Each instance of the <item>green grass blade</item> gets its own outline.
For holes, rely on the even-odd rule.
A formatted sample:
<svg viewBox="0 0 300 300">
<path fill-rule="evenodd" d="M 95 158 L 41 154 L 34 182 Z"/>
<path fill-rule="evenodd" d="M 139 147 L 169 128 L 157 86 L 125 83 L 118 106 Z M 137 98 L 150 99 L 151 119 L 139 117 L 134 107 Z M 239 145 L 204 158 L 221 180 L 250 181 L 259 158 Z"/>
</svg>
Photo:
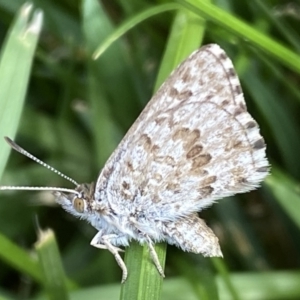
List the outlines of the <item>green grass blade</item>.
<svg viewBox="0 0 300 300">
<path fill-rule="evenodd" d="M 35 245 L 43 275 L 43 286 L 45 287 L 48 299 L 54 300 L 58 299 L 65 300 L 69 299 L 66 281 L 65 278 L 66 278 L 62 264 L 59 251 L 58 246 L 56 242 L 54 234 L 52 230 L 46 230 L 44 231 L 40 231 L 38 240 Z"/>
<path fill-rule="evenodd" d="M 92 110 L 91 117 L 96 149 L 96 157 L 99 167 L 103 165 L 117 144 L 115 136 L 119 136 L 118 128 L 114 122 L 110 112 L 109 100 L 109 96 L 106 92 L 105 85 L 105 71 L 109 68 L 105 65 L 110 65 L 111 71 L 115 73 L 117 78 L 118 71 L 109 52 L 101 60 L 93 61 L 89 58 L 87 62 L 88 72 L 88 95 Z M 83 18 L 83 31 L 85 35 L 88 50 L 91 57 L 92 50 L 96 48 L 97 41 L 103 39 L 113 28 L 113 26 L 105 14 L 103 7 L 99 5 L 96 1 L 88 0 L 83 2 L 82 10 Z M 112 50 L 118 57 L 119 65 L 123 66 L 123 58 L 117 43 Z M 126 91 L 122 90 L 122 94 L 126 95 Z"/>
<path fill-rule="evenodd" d="M 129 248 L 126 249 L 125 258 L 124 260 L 129 272 L 128 278 L 126 282 L 122 285 L 120 299 L 136 299 L 151 300 L 160 299 L 161 294 L 162 282 L 162 278 L 150 258 L 148 247 L 144 247 L 140 246 L 137 242 L 132 242 Z M 155 250 L 158 256 L 161 266 L 164 267 L 166 252 L 166 244 L 155 244 Z"/>
<path fill-rule="evenodd" d="M 163 4 L 144 10 L 133 17 L 127 20 L 115 30 L 112 34 L 107 37 L 95 51 L 93 54 L 93 59 L 98 59 L 100 55 L 108 49 L 111 45 L 113 43 L 125 34 L 132 28 L 136 26 L 140 23 L 148 19 L 153 16 L 169 11 L 181 8 L 178 4 L 174 3 L 166 3 L 168 4 Z"/>
<path fill-rule="evenodd" d="M 212 4 L 205 1 L 195 0 L 177 0 L 177 2 L 181 4 L 185 7 L 205 18 L 214 22 L 227 29 L 236 35 L 244 39 L 250 44 L 259 48 L 265 52 L 272 56 L 296 72 L 300 73 L 300 56 L 294 52 L 285 47 L 278 42 L 266 35 L 253 28 L 249 25 L 223 10 Z"/>
<path fill-rule="evenodd" d="M 0 255 L 1 259 L 5 261 L 10 265 L 21 272 L 26 274 L 41 284 L 43 281 L 42 274 L 37 260 L 32 257 L 24 250 L 13 243 L 8 239 L 4 235 L 0 234 Z"/>
<path fill-rule="evenodd" d="M 298 227 L 300 230 L 300 200 L 299 183 L 276 167 L 272 167 L 272 176 L 267 177 L 266 182 L 271 192 L 287 214 L 293 221 Z"/>
<path fill-rule="evenodd" d="M 31 5 L 25 4 L 16 17 L 7 35 L 5 44 L 1 50 L 0 67 L 0 142 L 1 146 L 0 157 L 0 175 L 3 171 L 9 154 L 10 148 L 4 145 L 3 136 L 9 136 L 14 139 L 16 133 L 22 110 L 28 83 L 29 79 L 32 62 L 42 24 L 43 17 L 42 12 L 36 11 L 30 20 L 30 16 L 32 9 Z"/>
<path fill-rule="evenodd" d="M 192 52 L 198 48 L 202 41 L 205 29 L 205 20 L 199 17 L 193 13 L 185 10 L 179 10 L 176 14 L 175 19 L 172 25 L 170 36 L 168 40 L 160 68 L 158 73 L 154 91 L 156 91 L 164 81 L 167 77 L 176 67 L 180 63 Z"/>
<path fill-rule="evenodd" d="M 43 285 L 44 280 L 39 263 L 34 257 L 24 250 L 12 242 L 0 233 L 0 258 L 5 261 L 16 269 L 32 278 L 35 281 Z M 70 280 L 67 280 L 67 286 L 71 289 L 76 287 L 76 284 Z"/>
<path fill-rule="evenodd" d="M 219 279 L 222 280 L 223 285 L 224 283 L 224 288 L 226 288 L 231 297 L 232 300 L 235 300 L 244 299 L 240 297 L 241 293 L 237 291 L 236 287 L 234 285 L 231 276 L 230 278 L 230 273 L 228 269 L 227 269 L 223 259 L 218 257 L 216 258 L 212 258 L 212 262 L 214 265 L 219 274 Z M 221 299 L 222 299 L 222 295 L 219 290 L 220 298 Z"/>
</svg>

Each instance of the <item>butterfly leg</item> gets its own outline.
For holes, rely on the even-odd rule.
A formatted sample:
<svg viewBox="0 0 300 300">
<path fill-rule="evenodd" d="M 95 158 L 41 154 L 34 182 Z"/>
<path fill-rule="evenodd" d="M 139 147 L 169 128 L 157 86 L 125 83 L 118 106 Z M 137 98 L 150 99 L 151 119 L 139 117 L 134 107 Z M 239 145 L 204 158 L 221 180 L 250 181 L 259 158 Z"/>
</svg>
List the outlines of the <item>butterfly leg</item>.
<svg viewBox="0 0 300 300">
<path fill-rule="evenodd" d="M 126 281 L 128 274 L 127 268 L 123 260 L 118 252 L 124 252 L 123 250 L 111 244 L 110 240 L 116 237 L 117 236 L 113 234 L 107 235 L 102 235 L 102 232 L 98 232 L 91 242 L 90 244 L 95 247 L 101 249 L 106 249 L 110 251 L 114 256 L 116 261 L 120 267 L 122 271 L 122 278 L 121 282 L 123 283 Z M 100 239 L 102 242 L 101 244 L 99 241 Z"/>
<path fill-rule="evenodd" d="M 148 241 L 147 243 L 149 250 L 149 251 L 151 258 L 157 269 L 159 273 L 162 277 L 165 277 L 163 268 L 162 267 L 160 263 L 156 252 L 154 248 L 153 244 L 151 240 L 147 235 L 146 237 Z"/>
<path fill-rule="evenodd" d="M 106 245 L 105 244 L 101 244 L 99 241 L 101 238 L 102 240 L 104 236 L 103 236 L 99 234 L 97 234 L 90 243 L 92 246 L 100 249 L 106 249 L 106 250 L 108 249 Z M 118 252 L 124 252 L 124 250 L 120 248 L 113 246 Z M 108 236 L 107 234 L 107 238 L 108 237 L 111 239 L 117 236 L 113 235 L 110 235 Z"/>
</svg>

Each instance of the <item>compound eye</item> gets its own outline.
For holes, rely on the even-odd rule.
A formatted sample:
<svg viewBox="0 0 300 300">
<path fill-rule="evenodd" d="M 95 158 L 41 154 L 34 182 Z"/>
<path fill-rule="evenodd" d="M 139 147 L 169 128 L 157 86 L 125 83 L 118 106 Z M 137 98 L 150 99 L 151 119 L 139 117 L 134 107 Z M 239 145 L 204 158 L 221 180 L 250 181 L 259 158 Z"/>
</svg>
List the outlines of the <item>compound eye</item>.
<svg viewBox="0 0 300 300">
<path fill-rule="evenodd" d="M 85 200 L 81 198 L 76 197 L 73 201 L 73 206 L 75 210 L 79 213 L 83 213 L 85 209 Z"/>
</svg>

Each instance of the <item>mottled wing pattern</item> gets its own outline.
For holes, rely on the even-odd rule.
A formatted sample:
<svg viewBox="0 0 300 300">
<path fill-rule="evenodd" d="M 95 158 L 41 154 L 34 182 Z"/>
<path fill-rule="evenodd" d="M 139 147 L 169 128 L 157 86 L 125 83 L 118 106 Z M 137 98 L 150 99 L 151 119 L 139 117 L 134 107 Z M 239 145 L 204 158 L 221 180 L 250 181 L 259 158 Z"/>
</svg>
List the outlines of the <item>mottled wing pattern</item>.
<svg viewBox="0 0 300 300">
<path fill-rule="evenodd" d="M 171 222 L 163 222 L 163 226 L 158 227 L 162 232 L 166 232 L 165 239 L 168 244 L 175 245 L 185 251 L 196 253 L 200 253 L 205 256 L 214 257 L 223 257 L 217 236 L 214 233 L 206 224 L 204 220 L 203 220 L 198 217 L 197 213 L 193 213 L 186 217 L 182 217 Z"/>
<path fill-rule="evenodd" d="M 128 207 L 128 202 L 135 202 L 134 207 L 143 207 L 145 213 L 162 220 L 168 220 L 200 210 L 221 198 L 255 189 L 268 173 L 268 164 L 265 154 L 265 143 L 259 132 L 259 127 L 247 111 L 240 84 L 230 60 L 225 53 L 218 45 L 213 44 L 201 48 L 195 52 L 176 69 L 153 97 L 110 158 L 101 173 L 96 186 L 96 199 L 106 199 L 113 205 Z"/>
</svg>

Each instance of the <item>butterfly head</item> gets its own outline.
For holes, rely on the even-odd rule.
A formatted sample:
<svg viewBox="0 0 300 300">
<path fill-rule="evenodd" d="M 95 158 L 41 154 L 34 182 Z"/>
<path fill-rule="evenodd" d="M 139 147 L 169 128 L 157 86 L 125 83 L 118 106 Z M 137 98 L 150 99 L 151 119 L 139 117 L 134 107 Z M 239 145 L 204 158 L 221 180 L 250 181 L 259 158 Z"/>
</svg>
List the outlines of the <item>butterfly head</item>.
<svg viewBox="0 0 300 300">
<path fill-rule="evenodd" d="M 92 184 L 81 184 L 76 187 L 73 193 L 67 193 L 59 191 L 54 191 L 54 195 L 56 198 L 56 202 L 60 204 L 65 210 L 74 215 L 81 218 L 87 218 L 91 210 L 92 205 L 94 198 L 94 188 L 95 186 L 93 182 Z"/>
</svg>

